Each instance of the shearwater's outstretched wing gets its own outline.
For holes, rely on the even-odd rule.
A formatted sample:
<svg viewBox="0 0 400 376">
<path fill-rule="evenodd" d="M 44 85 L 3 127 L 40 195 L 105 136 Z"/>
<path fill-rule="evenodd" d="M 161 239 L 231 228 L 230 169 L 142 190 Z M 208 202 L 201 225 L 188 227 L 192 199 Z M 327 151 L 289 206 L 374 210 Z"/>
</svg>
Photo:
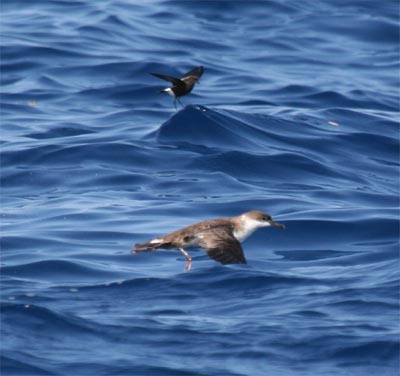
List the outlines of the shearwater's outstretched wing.
<svg viewBox="0 0 400 376">
<path fill-rule="evenodd" d="M 196 67 L 191 70 L 183 75 L 182 78 L 184 78 L 190 76 L 194 76 L 200 78 L 202 75 L 204 71 L 204 67 L 202 66 L 198 66 L 200 67 Z"/>
<path fill-rule="evenodd" d="M 170 82 L 175 85 L 180 86 L 185 86 L 185 83 L 182 81 L 180 79 L 165 75 L 156 73 L 151 73 L 151 75 L 152 75 L 159 78 L 167 81 Z"/>
<path fill-rule="evenodd" d="M 229 226 L 219 226 L 196 234 L 196 238 L 197 238 L 201 247 L 205 250 L 209 257 L 223 264 L 243 264 L 247 263 L 240 243 L 233 235 L 232 228 Z"/>
</svg>

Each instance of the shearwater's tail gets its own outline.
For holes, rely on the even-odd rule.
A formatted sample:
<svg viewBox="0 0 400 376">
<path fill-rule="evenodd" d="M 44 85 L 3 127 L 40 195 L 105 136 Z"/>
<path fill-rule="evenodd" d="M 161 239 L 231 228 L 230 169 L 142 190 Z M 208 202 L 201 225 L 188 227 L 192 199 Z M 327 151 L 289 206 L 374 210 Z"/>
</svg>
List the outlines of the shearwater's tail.
<svg viewBox="0 0 400 376">
<path fill-rule="evenodd" d="M 137 253 L 150 252 L 155 251 L 162 246 L 163 242 L 158 239 L 153 239 L 153 240 L 143 243 L 139 243 L 134 245 L 134 247 L 131 251 L 131 253 Z"/>
</svg>

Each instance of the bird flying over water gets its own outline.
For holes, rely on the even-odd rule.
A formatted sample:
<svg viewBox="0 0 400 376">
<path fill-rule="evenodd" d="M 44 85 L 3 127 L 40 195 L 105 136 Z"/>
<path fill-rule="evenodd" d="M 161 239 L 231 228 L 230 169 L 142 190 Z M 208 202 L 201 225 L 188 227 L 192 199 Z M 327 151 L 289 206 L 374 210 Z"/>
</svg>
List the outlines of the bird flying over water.
<svg viewBox="0 0 400 376">
<path fill-rule="evenodd" d="M 235 217 L 206 220 L 183 228 L 163 236 L 156 238 L 144 243 L 136 244 L 130 253 L 138 253 L 154 251 L 161 249 L 178 249 L 185 257 L 187 261 L 186 270 L 190 270 L 192 265 L 192 258 L 184 248 L 202 248 L 207 254 L 211 258 L 223 264 L 243 264 L 247 263 L 240 243 L 252 234 L 257 228 L 272 226 L 284 229 L 285 225 L 273 221 L 270 215 L 258 210 L 253 210 Z"/>
<path fill-rule="evenodd" d="M 198 67 L 194 68 L 182 76 L 181 79 L 157 73 L 150 73 L 154 76 L 167 81 L 173 84 L 172 87 L 161 90 L 160 92 L 169 94 L 174 97 L 174 104 L 176 109 L 176 100 L 183 106 L 182 102 L 181 102 L 179 98 L 190 93 L 196 83 L 199 83 L 199 80 L 202 75 L 204 71 L 203 65 Z"/>
</svg>

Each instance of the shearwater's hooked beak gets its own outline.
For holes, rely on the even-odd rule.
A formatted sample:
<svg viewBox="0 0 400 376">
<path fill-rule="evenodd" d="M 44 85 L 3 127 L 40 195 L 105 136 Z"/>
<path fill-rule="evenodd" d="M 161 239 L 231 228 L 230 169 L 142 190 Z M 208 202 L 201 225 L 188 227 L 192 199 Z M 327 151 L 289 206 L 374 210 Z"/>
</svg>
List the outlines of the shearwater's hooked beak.
<svg viewBox="0 0 400 376">
<path fill-rule="evenodd" d="M 286 227 L 285 225 L 277 222 L 272 221 L 274 220 L 269 220 L 271 221 L 268 221 L 271 226 L 277 227 L 283 229 L 287 228 Z"/>
</svg>

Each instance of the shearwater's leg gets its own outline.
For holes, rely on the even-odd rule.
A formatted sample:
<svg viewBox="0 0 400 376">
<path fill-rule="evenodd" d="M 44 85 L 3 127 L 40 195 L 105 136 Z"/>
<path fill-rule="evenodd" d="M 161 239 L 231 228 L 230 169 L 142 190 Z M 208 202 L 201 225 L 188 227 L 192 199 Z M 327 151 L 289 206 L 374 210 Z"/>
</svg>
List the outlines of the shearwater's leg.
<svg viewBox="0 0 400 376">
<path fill-rule="evenodd" d="M 182 248 L 179 248 L 179 251 L 186 257 L 187 261 L 188 261 L 186 267 L 185 265 L 185 270 L 190 270 L 192 265 L 192 259 L 190 255 Z"/>
<path fill-rule="evenodd" d="M 176 100 L 177 101 L 176 97 L 175 96 L 174 102 L 175 110 L 177 110 Z"/>
<path fill-rule="evenodd" d="M 181 104 L 182 108 L 184 108 L 184 104 L 182 102 L 180 98 L 178 98 L 178 102 Z"/>
</svg>

